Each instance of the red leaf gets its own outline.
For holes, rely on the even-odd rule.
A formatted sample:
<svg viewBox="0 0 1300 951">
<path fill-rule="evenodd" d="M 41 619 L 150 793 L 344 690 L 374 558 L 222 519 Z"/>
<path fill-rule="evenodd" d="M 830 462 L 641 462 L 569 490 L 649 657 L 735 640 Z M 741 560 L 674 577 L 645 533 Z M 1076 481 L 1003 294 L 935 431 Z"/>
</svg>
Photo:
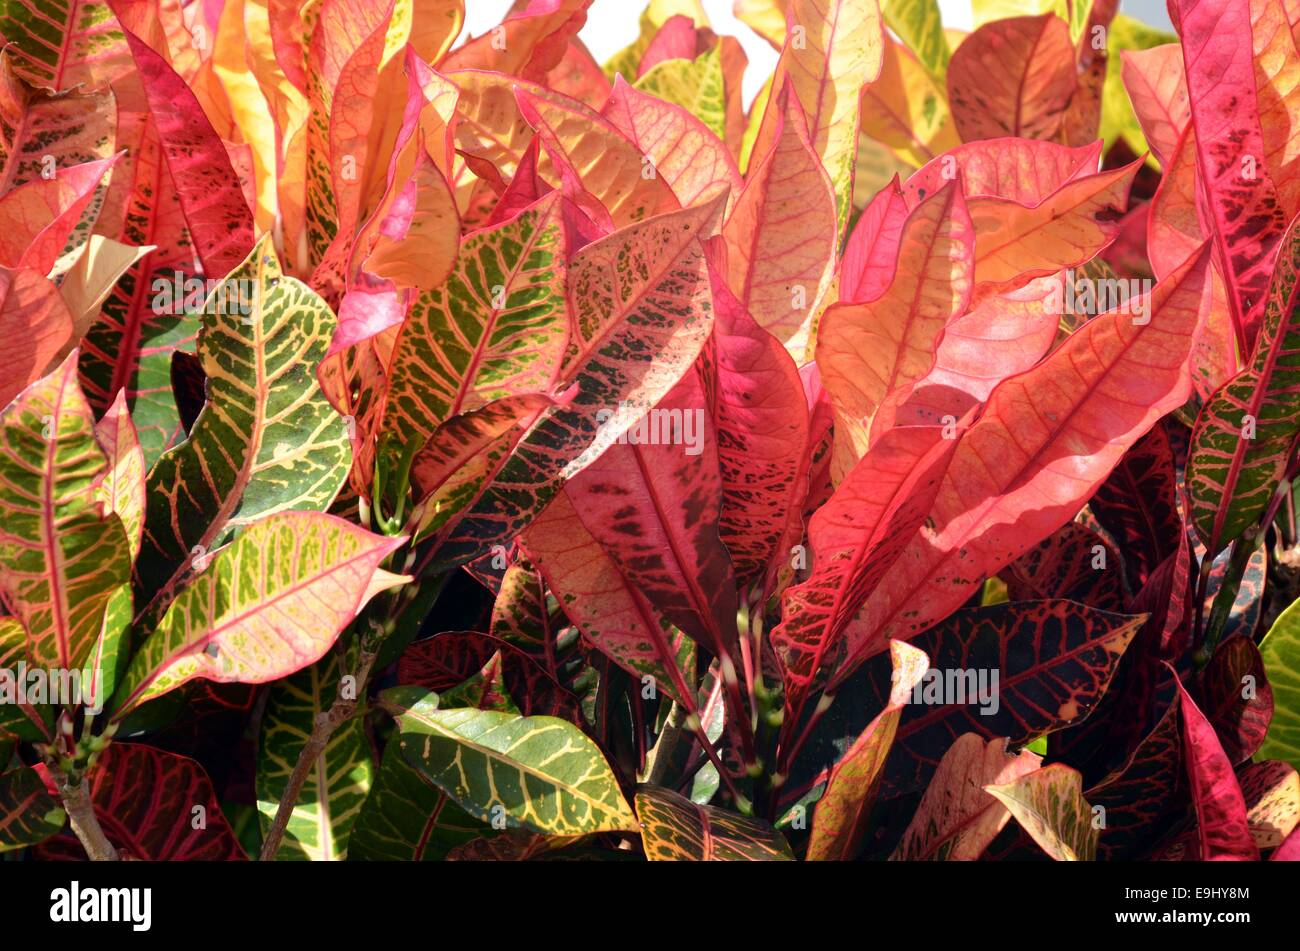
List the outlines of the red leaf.
<svg viewBox="0 0 1300 951">
<path fill-rule="evenodd" d="M 1125 761 L 1084 794 L 1089 802 L 1104 809 L 1106 828 L 1098 841 L 1099 854 L 1106 859 L 1135 859 L 1148 845 L 1153 829 L 1158 829 L 1160 820 L 1178 808 L 1185 799 L 1179 705 L 1171 689 L 1161 689 L 1166 699 L 1165 711 L 1155 726 L 1135 747 Z M 1173 688 L 1167 680 L 1164 688 Z"/>
<path fill-rule="evenodd" d="M 1171 43 L 1144 50 L 1125 50 L 1121 52 L 1121 74 L 1124 85 L 1147 142 L 1162 167 L 1167 169 L 1178 142 L 1191 117 L 1190 104 L 1184 75 L 1182 51 L 1178 44 Z"/>
<path fill-rule="evenodd" d="M 90 777 L 91 796 L 96 816 L 109 840 L 133 859 L 155 861 L 238 861 L 247 858 L 225 816 L 207 775 L 198 761 L 140 744 L 115 741 L 105 750 Z M 81 859 L 84 855 L 78 842 L 70 836 L 61 836 L 36 849 L 42 859 Z M 195 829 L 196 807 L 201 807 L 205 825 Z"/>
<path fill-rule="evenodd" d="M 839 299 L 843 302 L 864 302 L 876 300 L 887 290 L 894 277 L 898 254 L 909 209 L 896 176 L 877 194 L 862 212 L 845 246 L 839 270 Z"/>
<path fill-rule="evenodd" d="M 503 679 L 510 696 L 526 716 L 557 716 L 580 726 L 584 725 L 578 699 L 560 684 L 524 651 L 494 636 L 471 631 L 443 632 L 412 644 L 403 652 L 398 664 L 397 680 L 400 685 L 418 686 L 438 692 L 449 690 L 478 673 L 495 654 L 501 654 Z"/>
<path fill-rule="evenodd" d="M 641 57 L 635 78 L 639 79 L 658 63 L 673 59 L 693 60 L 707 49 L 712 33 L 707 30 L 697 30 L 691 17 L 679 14 L 668 18 L 654 35 Z"/>
<path fill-rule="evenodd" d="M 830 499 L 815 512 L 809 527 L 809 544 L 814 555 L 810 578 L 786 590 L 782 602 L 782 621 L 772 633 L 771 642 L 781 661 L 786 689 L 786 731 L 796 726 L 808 693 L 821 670 L 839 662 L 844 653 L 841 633 L 865 595 L 872 591 L 924 518 L 957 446 L 956 439 L 945 439 L 939 427 L 907 427 L 888 431 L 849 472 Z M 841 664 L 836 679 L 847 672 Z"/>
<path fill-rule="evenodd" d="M 0 265 L 0 406 L 5 406 L 25 388 L 41 376 L 72 336 L 73 320 L 56 286 L 41 273 L 30 268 L 10 269 Z"/>
<path fill-rule="evenodd" d="M 54 178 L 31 181 L 0 196 L 0 267 L 29 267 L 43 275 L 48 274 L 78 228 L 104 175 L 114 166 L 120 155 L 58 170 Z M 88 233 L 90 225 L 82 224 L 82 229 Z"/>
<path fill-rule="evenodd" d="M 718 657 L 739 657 L 736 622 L 737 586 L 729 555 L 717 531 L 722 494 L 716 443 L 705 410 L 704 391 L 697 371 L 691 370 L 628 434 L 627 445 L 613 445 L 568 484 L 567 491 L 586 528 L 598 539 L 629 581 L 671 622 Z"/>
<path fill-rule="evenodd" d="M 255 237 L 253 217 L 225 148 L 189 86 L 162 57 L 130 32 L 125 32 L 148 98 L 150 111 L 157 126 L 166 162 L 206 277 L 219 280 L 241 263 L 252 249 Z"/>
<path fill-rule="evenodd" d="M 651 676 L 667 696 L 682 703 L 684 694 L 689 694 L 676 662 L 667 627 L 639 589 L 630 583 L 598 540 L 586 529 L 567 490 L 561 491 L 525 532 L 522 542 L 563 609 L 589 643 L 635 677 Z"/>
<path fill-rule="evenodd" d="M 711 269 L 715 321 L 712 341 L 705 350 L 707 382 L 723 492 L 718 532 L 729 552 L 742 590 L 761 578 L 770 592 L 779 564 L 803 535 L 802 505 L 807 493 L 809 413 L 796 364 L 779 341 L 755 322 L 726 287 L 718 273 Z"/>
<path fill-rule="evenodd" d="M 1163 423 L 1157 425 L 1128 451 L 1090 501 L 1090 510 L 1115 540 L 1123 554 L 1125 568 L 1135 591 L 1139 590 L 1158 566 L 1178 551 L 1184 534 L 1183 521 L 1177 505 L 1177 486 L 1174 455 Z"/>
<path fill-rule="evenodd" d="M 1198 835 L 1202 859 L 1208 861 L 1258 861 L 1259 854 L 1250 832 L 1245 801 L 1236 776 L 1211 723 L 1197 706 L 1180 682 L 1178 686 L 1183 726 L 1184 755 L 1198 821 Z"/>
<path fill-rule="evenodd" d="M 1235 766 L 1245 763 L 1257 752 L 1264 741 L 1273 714 L 1274 700 L 1259 650 L 1252 638 L 1238 635 L 1227 639 L 1220 644 L 1203 674 L 1200 696 L 1205 715 L 1214 728 L 1229 762 Z"/>
<path fill-rule="evenodd" d="M 619 74 L 615 79 L 613 89 L 601 113 L 652 162 L 656 174 L 662 175 L 682 205 L 688 206 L 710 197 L 724 188 L 730 188 L 729 204 L 735 204 L 744 184 L 729 152 L 703 122 L 681 107 L 640 91 L 626 83 Z"/>
<path fill-rule="evenodd" d="M 1031 207 L 1037 205 L 1068 183 L 1097 173 L 1101 154 L 1101 142 L 1077 148 L 1070 148 L 1056 143 L 1011 137 L 976 141 L 954 148 L 932 160 L 908 178 L 903 188 L 908 205 L 912 207 L 959 175 L 966 197 L 997 197 Z"/>
<path fill-rule="evenodd" d="M 1011 136 L 1045 140 L 1055 138 L 1077 86 L 1075 59 L 1067 23 L 1053 13 L 999 20 L 985 24 L 963 40 L 952 56 L 947 79 L 954 121 L 963 141 Z"/>
<path fill-rule="evenodd" d="M 441 71 L 464 69 L 492 70 L 517 76 L 533 82 L 543 82 L 547 73 L 561 61 L 569 42 L 582 28 L 586 20 L 586 10 L 593 0 L 531 0 L 524 9 L 511 15 L 497 27 L 470 40 L 446 56 L 440 65 Z"/>
<path fill-rule="evenodd" d="M 1230 304 L 1241 349 L 1247 352 L 1252 346 L 1262 318 L 1274 258 L 1287 222 L 1273 183 L 1263 163 L 1264 152 L 1251 44 L 1250 4 L 1234 0 L 1169 0 L 1170 13 L 1180 34 L 1195 138 L 1199 177 L 1210 207 L 1216 262 L 1227 283 Z"/>
<path fill-rule="evenodd" d="M 1001 576 L 1006 581 L 1009 601 L 1064 599 L 1077 602 L 1106 611 L 1121 611 L 1125 607 L 1119 557 L 1096 532 L 1077 522 L 1070 522 L 1004 569 Z"/>
<path fill-rule="evenodd" d="M 1139 326 L 1119 311 L 1099 316 L 1074 333 L 1061 348 L 1032 370 L 1002 382 L 994 391 L 983 414 L 961 441 L 931 513 L 937 530 L 914 538 L 848 629 L 852 664 L 883 649 L 889 638 L 913 637 L 955 609 L 992 573 L 997 571 L 1074 517 L 1130 446 L 1163 415 L 1181 405 L 1190 393 L 1187 359 L 1207 284 L 1207 248 L 1154 290 L 1148 305 L 1151 320 Z"/>
</svg>

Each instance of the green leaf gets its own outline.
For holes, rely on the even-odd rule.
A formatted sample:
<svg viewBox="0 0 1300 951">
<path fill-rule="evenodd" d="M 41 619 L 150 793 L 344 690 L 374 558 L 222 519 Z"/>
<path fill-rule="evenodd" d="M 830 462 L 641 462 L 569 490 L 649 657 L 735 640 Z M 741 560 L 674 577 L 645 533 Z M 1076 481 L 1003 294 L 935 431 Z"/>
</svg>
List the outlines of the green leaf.
<svg viewBox="0 0 1300 951">
<path fill-rule="evenodd" d="M 0 622 L 0 669 L 6 672 L 0 679 L 0 735 L 12 734 L 20 740 L 33 741 L 49 741 L 53 736 L 53 717 L 51 708 L 46 704 L 18 704 L 16 670 L 18 663 L 26 659 L 27 634 L 20 621 L 11 617 L 1 617 Z M 6 760 L 0 757 L 0 771 L 6 764 Z"/>
<path fill-rule="evenodd" d="M 726 101 L 720 44 L 692 60 L 668 59 L 655 65 L 634 83 L 635 88 L 682 107 L 702 121 L 721 140 L 726 135 Z"/>
<path fill-rule="evenodd" d="M 350 834 L 372 786 L 374 771 L 363 716 L 356 714 L 337 726 L 321 755 L 317 757 L 299 795 L 275 860 L 343 860 L 348 855 Z M 337 653 L 272 686 L 261 729 L 257 766 L 256 789 L 262 834 L 267 834 L 285 794 L 289 777 L 313 729 L 316 717 L 328 710 L 338 696 L 344 683 Z"/>
<path fill-rule="evenodd" d="M 0 598 L 28 632 L 27 660 L 36 667 L 80 668 L 100 633 L 107 604 L 115 589 L 130 581 L 131 561 L 127 539 L 117 514 L 103 511 L 106 499 L 102 484 L 108 465 L 95 437 L 93 414 L 77 382 L 77 358 L 74 350 L 53 373 L 24 390 L 0 415 Z"/>
<path fill-rule="evenodd" d="M 64 825 L 65 813 L 56 800 L 47 790 L 41 777 L 34 768 L 24 767 L 0 775 L 0 853 L 38 843 L 58 833 Z"/>
<path fill-rule="evenodd" d="M 1300 222 L 1292 224 L 1282 241 L 1274 269 L 1254 354 L 1247 366 L 1212 395 L 1200 412 L 1193 431 L 1186 476 L 1191 502 L 1191 518 L 1211 557 L 1216 555 L 1259 520 L 1285 472 L 1300 426 L 1300 370 L 1292 355 L 1300 345 Z"/>
<path fill-rule="evenodd" d="M 548 835 L 578 835 L 603 831 L 638 831 L 635 817 L 622 796 L 613 774 L 597 746 L 571 723 L 553 717 L 521 717 L 501 712 L 470 709 L 438 710 L 433 695 L 398 710 L 401 752 L 417 769 L 471 815 L 482 820 Z"/>
<path fill-rule="evenodd" d="M 951 54 L 943 30 L 942 17 L 937 0 L 885 0 L 883 12 L 888 26 L 916 55 L 918 59 L 934 77 L 942 83 L 945 79 L 948 62 Z"/>
<path fill-rule="evenodd" d="M 1257 753 L 1257 760 L 1281 759 L 1300 769 L 1300 601 L 1296 601 L 1279 616 L 1259 646 L 1268 681 L 1273 693 L 1273 715 L 1263 744 Z"/>
<path fill-rule="evenodd" d="M 652 861 L 793 861 L 794 857 L 783 836 L 765 822 L 705 805 L 699 805 L 669 790 L 651 786 L 641 786 L 636 793 L 636 807 L 641 827 L 642 841 L 647 858 Z"/>
<path fill-rule="evenodd" d="M 261 683 L 276 680 L 317 661 L 334 643 L 338 635 L 375 594 L 411 579 L 384 571 L 379 565 L 406 539 L 378 537 L 337 517 L 314 513 L 285 512 L 253 524 L 230 545 L 217 552 L 194 581 L 179 594 L 133 658 L 114 701 L 118 720 L 134 706 L 198 677 L 221 682 Z"/>
<path fill-rule="evenodd" d="M 556 192 L 504 223 L 475 232 L 464 241 L 455 269 L 441 286 L 418 295 L 394 348 L 383 426 L 399 450 L 413 440 L 422 446 L 441 424 L 462 413 L 480 410 L 497 399 L 549 390 L 563 355 L 566 335 L 564 238 Z"/>
<path fill-rule="evenodd" d="M 482 836 L 492 834 L 492 830 L 463 810 L 405 760 L 395 739 L 385 749 L 378 775 L 352 830 L 348 856 L 352 861 L 441 861 L 450 850 Z"/>
<path fill-rule="evenodd" d="M 186 440 L 163 454 L 149 473 L 144 542 L 136 573 L 156 608 L 173 593 L 194 557 L 203 557 L 260 517 L 292 510 L 326 510 L 348 475 L 351 457 L 346 425 L 320 390 L 313 370 L 326 354 L 336 321 L 325 302 L 300 281 L 284 275 L 269 236 L 206 298 L 197 352 L 207 378 L 207 401 Z"/>
</svg>

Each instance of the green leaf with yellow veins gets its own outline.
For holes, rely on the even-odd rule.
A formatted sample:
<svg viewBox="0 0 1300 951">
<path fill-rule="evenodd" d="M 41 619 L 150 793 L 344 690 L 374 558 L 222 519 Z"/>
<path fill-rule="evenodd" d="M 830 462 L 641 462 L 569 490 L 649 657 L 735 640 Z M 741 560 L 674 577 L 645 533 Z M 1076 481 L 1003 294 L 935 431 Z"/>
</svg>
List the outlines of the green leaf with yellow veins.
<svg viewBox="0 0 1300 951">
<path fill-rule="evenodd" d="M 471 815 L 498 827 L 521 828 L 546 835 L 578 835 L 603 831 L 638 831 L 636 819 L 621 793 L 615 776 L 595 744 L 570 722 L 550 717 L 524 717 L 496 711 L 469 709 L 436 710 L 436 697 L 430 694 L 411 705 L 399 708 L 397 715 L 402 753 L 411 764 Z"/>
<path fill-rule="evenodd" d="M 222 682 L 263 683 L 277 680 L 319 660 L 374 594 L 411 580 L 378 567 L 406 538 L 377 536 L 332 515 L 287 511 L 250 525 L 232 544 L 215 553 L 196 578 L 173 600 L 160 622 L 136 652 L 116 693 L 114 707 L 117 720 L 138 704 L 161 695 L 196 677 Z"/>
<path fill-rule="evenodd" d="M 682 107 L 697 117 L 721 140 L 726 134 L 726 105 L 723 70 L 721 60 L 721 46 L 718 45 L 692 60 L 669 59 L 655 65 L 634 83 L 635 88 Z"/>
<path fill-rule="evenodd" d="M 51 374 L 25 388 L 0 415 L 0 599 L 27 632 L 25 659 L 33 666 L 67 669 L 80 668 L 100 633 L 108 601 L 116 589 L 131 579 L 131 557 L 119 515 L 105 509 L 104 478 L 109 465 L 96 439 L 94 417 L 77 380 L 77 356 L 74 350 Z"/>
<path fill-rule="evenodd" d="M 269 236 L 206 298 L 197 352 L 207 379 L 207 400 L 186 440 L 164 453 L 148 473 L 144 540 L 136 571 L 142 593 L 158 608 L 174 593 L 194 558 L 203 556 L 228 541 L 234 533 L 262 517 L 291 510 L 327 510 L 349 472 L 351 454 L 346 425 L 320 390 L 314 371 L 326 353 L 337 321 L 325 302 L 302 282 L 284 275 Z"/>
<path fill-rule="evenodd" d="M 1300 600 L 1285 610 L 1277 619 L 1260 645 L 1260 652 L 1273 696 L 1273 714 L 1264 743 L 1256 755 L 1257 761 L 1272 759 L 1284 760 L 1300 770 Z"/>
<path fill-rule="evenodd" d="M 505 222 L 476 232 L 465 239 L 454 271 L 442 285 L 417 297 L 393 351 L 384 424 L 392 445 L 400 449 L 413 440 L 422 447 L 441 425 L 459 414 L 482 410 L 495 400 L 548 390 L 558 370 L 568 331 L 565 306 L 564 236 L 560 221 L 558 193 L 552 193 Z"/>
<path fill-rule="evenodd" d="M 354 715 L 337 727 L 311 769 L 291 814 L 275 860 L 335 861 L 347 858 L 351 834 L 374 781 L 374 767 L 362 715 Z M 286 792 L 291 774 L 313 729 L 316 717 L 331 708 L 344 683 L 337 654 L 331 654 L 317 663 L 273 685 L 262 724 L 257 763 L 256 790 L 262 835 L 268 832 Z"/>
<path fill-rule="evenodd" d="M 705 805 L 699 805 L 669 790 L 651 786 L 641 786 L 636 793 L 636 806 L 641 826 L 643 848 L 650 861 L 793 861 L 794 857 L 782 834 L 764 822 Z"/>
<path fill-rule="evenodd" d="M 440 861 L 453 849 L 481 836 L 493 834 L 493 830 L 464 811 L 404 759 L 397 742 L 390 742 L 385 750 L 375 783 L 353 827 L 348 856 L 352 861 Z"/>
<path fill-rule="evenodd" d="M 1064 764 L 1056 763 L 1015 778 L 1010 784 L 986 785 L 984 789 L 1003 803 L 1022 827 L 1049 856 L 1058 861 L 1090 861 L 1095 860 L 1099 829 L 1094 823 L 1092 808 L 1083 797 L 1081 773 Z"/>
</svg>

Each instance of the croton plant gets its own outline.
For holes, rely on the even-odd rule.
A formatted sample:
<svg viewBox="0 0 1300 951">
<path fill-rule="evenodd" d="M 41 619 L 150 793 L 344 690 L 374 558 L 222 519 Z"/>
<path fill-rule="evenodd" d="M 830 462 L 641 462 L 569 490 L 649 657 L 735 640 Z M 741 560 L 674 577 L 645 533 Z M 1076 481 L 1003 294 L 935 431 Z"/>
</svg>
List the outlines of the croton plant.
<svg viewBox="0 0 1300 951">
<path fill-rule="evenodd" d="M 734 13 L 777 51 L 759 92 L 742 89 L 748 57 L 735 36 L 714 33 L 698 0 L 652 0 L 633 43 L 600 65 L 584 43 L 591 0 L 517 0 L 499 25 L 467 37 L 461 0 L 0 0 L 0 848 L 11 859 L 1297 859 L 1300 840 L 1300 552 L 1293 485 L 1300 469 L 1300 6 L 1287 0 L 1169 0 L 1170 33 L 1120 14 L 1117 0 L 974 0 L 972 30 L 946 29 L 936 0 L 739 0 Z"/>
</svg>

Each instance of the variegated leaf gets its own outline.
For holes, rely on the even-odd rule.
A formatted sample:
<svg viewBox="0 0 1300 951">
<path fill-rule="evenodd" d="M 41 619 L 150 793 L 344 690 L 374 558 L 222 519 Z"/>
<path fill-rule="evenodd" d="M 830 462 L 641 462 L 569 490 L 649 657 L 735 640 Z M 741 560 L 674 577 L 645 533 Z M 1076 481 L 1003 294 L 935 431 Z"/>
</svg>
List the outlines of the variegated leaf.
<svg viewBox="0 0 1300 951">
<path fill-rule="evenodd" d="M 131 60 L 119 25 L 107 0 L 6 0 L 0 37 L 6 45 L 12 44 L 15 71 L 29 83 L 59 92 L 81 86 L 88 90 L 100 88 L 130 72 Z"/>
<path fill-rule="evenodd" d="M 398 336 L 392 357 L 384 427 L 399 448 L 412 441 L 422 446 L 438 426 L 458 414 L 478 410 L 500 398 L 548 391 L 555 381 L 566 340 L 564 239 L 558 194 L 550 194 L 506 222 L 473 233 L 465 239 L 455 269 L 444 284 L 418 296 Z"/>
<path fill-rule="evenodd" d="M 851 860 L 856 857 L 868 830 L 867 823 L 883 774 L 886 759 L 892 746 L 904 706 L 910 702 L 913 690 L 929 669 L 930 661 L 924 652 L 901 642 L 891 642 L 892 676 L 889 700 L 885 707 L 857 738 L 830 772 L 825 791 L 817 804 L 806 856 L 808 860 Z"/>
<path fill-rule="evenodd" d="M 391 741 L 385 748 L 377 776 L 352 828 L 348 854 L 351 861 L 441 861 L 453 849 L 490 832 L 490 827 L 469 815 L 403 758 L 399 741 Z"/>
<path fill-rule="evenodd" d="M 1282 241 L 1262 317 L 1255 349 L 1249 364 L 1211 397 L 1196 420 L 1187 466 L 1187 483 L 1191 501 L 1191 519 L 1212 557 L 1252 527 L 1264 513 L 1287 468 L 1300 427 L 1300 393 L 1296 387 L 1300 374 L 1293 366 L 1293 354 L 1300 346 L 1300 223 L 1293 223 Z"/>
<path fill-rule="evenodd" d="M 641 786 L 635 798 L 643 848 L 650 861 L 793 861 L 794 857 L 782 834 L 762 821 L 728 812 L 712 806 L 698 804 L 667 789 L 653 786 Z"/>
<path fill-rule="evenodd" d="M 817 332 L 816 356 L 822 380 L 836 413 L 835 451 L 832 474 L 838 482 L 881 433 L 872 421 L 888 396 L 919 381 L 932 370 L 947 324 L 968 310 L 973 286 L 976 235 L 959 185 L 951 185 L 929 196 L 910 214 L 903 228 L 894 278 L 880 298 L 867 303 L 831 305 L 823 317 Z"/>
<path fill-rule="evenodd" d="M 548 835 L 577 835 L 600 831 L 637 831 L 636 820 L 599 748 L 571 723 L 551 717 L 522 717 L 501 712 L 470 709 L 438 710 L 432 694 L 396 710 L 402 752 L 408 761 L 470 814 L 486 822 L 505 820 L 506 825 Z"/>
<path fill-rule="evenodd" d="M 1083 797 L 1081 775 L 1067 765 L 1057 763 L 1016 778 L 1009 784 L 984 786 L 985 790 L 1002 802 L 1025 830 L 1050 857 L 1059 861 L 1090 861 L 1095 859 L 1099 832 L 1090 805 Z"/>
<path fill-rule="evenodd" d="M 373 783 L 374 768 L 363 716 L 358 713 L 338 725 L 313 764 L 289 818 L 276 860 L 342 860 L 348 856 L 350 836 Z M 342 666 L 338 652 L 273 685 L 262 720 L 258 752 L 256 791 L 263 835 L 268 831 L 286 791 L 288 780 L 313 730 L 317 716 L 324 714 L 347 687 L 342 677 L 351 672 Z"/>
<path fill-rule="evenodd" d="M 985 739 L 978 734 L 964 733 L 956 739 L 941 760 L 899 844 L 891 856 L 892 860 L 919 861 L 927 860 L 972 861 L 977 860 L 1010 819 L 1010 812 L 985 790 L 986 785 L 1007 785 L 1039 767 L 1042 758 L 1026 749 L 1014 755 L 1008 752 L 1005 738 Z"/>
<path fill-rule="evenodd" d="M 282 678 L 321 658 L 345 627 L 375 594 L 409 580 L 378 567 L 405 539 L 376 536 L 333 516 L 313 513 L 285 512 L 264 518 L 245 529 L 233 543 L 215 553 L 195 579 L 176 596 L 158 624 L 139 647 L 117 691 L 115 705 L 118 718 L 140 704 L 197 677 L 222 682 L 262 683 Z"/>
<path fill-rule="evenodd" d="M 557 389 L 573 394 L 570 400 L 549 410 L 526 433 L 467 516 L 454 528 L 442 550 L 445 562 L 464 561 L 517 534 L 571 478 L 626 432 L 636 415 L 620 411 L 620 406 L 651 407 L 663 397 L 697 358 L 712 329 L 712 310 L 707 265 L 700 241 L 714 234 L 722 208 L 722 195 L 708 202 L 632 225 L 582 248 L 570 262 L 568 296 L 571 334 Z"/>
<path fill-rule="evenodd" d="M 732 210 L 723 232 L 727 247 L 727 283 L 758 323 L 780 338 L 794 354 L 802 354 L 809 332 L 812 313 L 831 279 L 836 245 L 834 192 L 805 129 L 805 119 L 796 96 L 784 92 L 771 103 L 774 115 L 772 147 L 759 155 L 746 177 L 746 186 Z"/>
<path fill-rule="evenodd" d="M 336 320 L 326 304 L 302 283 L 283 274 L 269 236 L 206 298 L 198 350 L 208 382 L 208 400 L 186 440 L 164 454 L 149 471 L 145 537 L 136 572 L 142 589 L 152 595 L 155 608 L 171 595 L 194 557 L 209 553 L 241 528 L 266 515 L 293 510 L 325 510 L 347 477 L 351 458 L 346 427 L 318 387 L 313 370 L 326 353 Z"/>
<path fill-rule="evenodd" d="M 54 796 L 48 791 L 41 776 L 34 768 L 22 766 L 14 770 L 0 773 L 0 853 L 38 844 L 61 831 L 66 819 L 65 813 Z"/>
<path fill-rule="evenodd" d="M 108 466 L 95 436 L 93 415 L 78 385 L 75 350 L 55 371 L 20 394 L 0 415 L 0 592 L 28 633 L 27 657 L 32 664 L 69 669 L 81 666 L 99 636 L 108 602 L 115 589 L 130 581 L 131 561 L 128 542 L 118 515 L 105 511 L 102 484 Z"/>
<path fill-rule="evenodd" d="M 723 187 L 731 188 L 730 204 L 739 197 L 743 184 L 730 153 L 709 127 L 680 105 L 664 101 L 617 78 L 601 113 L 652 162 L 655 173 L 662 176 L 684 207 L 712 196 Z"/>
</svg>

